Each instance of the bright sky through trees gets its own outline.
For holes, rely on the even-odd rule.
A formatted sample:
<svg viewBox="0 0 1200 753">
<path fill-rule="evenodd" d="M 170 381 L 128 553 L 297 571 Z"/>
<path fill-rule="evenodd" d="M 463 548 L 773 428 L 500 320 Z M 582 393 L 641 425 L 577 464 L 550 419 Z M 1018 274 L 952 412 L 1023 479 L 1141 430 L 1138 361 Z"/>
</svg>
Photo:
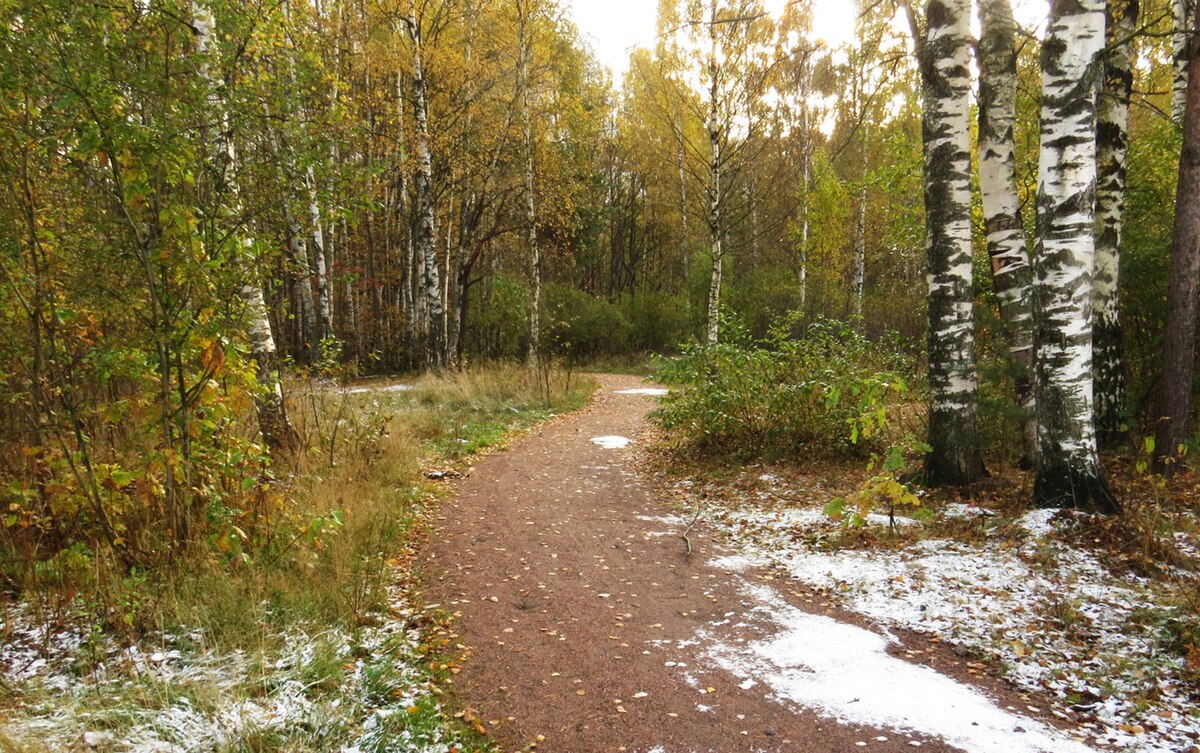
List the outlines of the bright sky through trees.
<svg viewBox="0 0 1200 753">
<path fill-rule="evenodd" d="M 652 46 L 655 34 L 656 4 L 647 0 L 567 0 L 572 17 L 583 36 L 594 49 L 600 61 L 613 72 L 614 80 L 619 83 L 628 66 L 629 53 L 637 46 Z M 813 0 L 814 25 L 817 35 L 833 48 L 852 40 L 857 4 L 845 0 Z M 1046 15 L 1046 0 L 1014 0 L 1014 12 L 1018 23 L 1031 31 L 1039 32 Z M 790 0 L 765 0 L 766 9 L 776 17 Z"/>
<path fill-rule="evenodd" d="M 637 46 L 652 47 L 655 37 L 656 3 L 645 0 L 568 0 L 572 17 L 583 36 L 594 49 L 600 61 L 613 72 L 614 80 L 619 82 L 628 66 L 629 53 Z M 843 0 L 814 0 L 814 22 L 818 35 L 833 47 L 851 39 L 857 5 Z M 790 0 L 766 0 L 767 10 L 776 17 Z"/>
</svg>

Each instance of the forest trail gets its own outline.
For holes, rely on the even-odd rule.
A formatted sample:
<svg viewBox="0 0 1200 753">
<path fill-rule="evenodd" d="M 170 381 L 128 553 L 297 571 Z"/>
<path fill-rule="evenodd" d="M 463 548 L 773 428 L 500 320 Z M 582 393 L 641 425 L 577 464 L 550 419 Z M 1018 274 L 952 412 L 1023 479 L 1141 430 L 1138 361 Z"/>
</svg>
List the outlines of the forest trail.
<svg viewBox="0 0 1200 753">
<path fill-rule="evenodd" d="M 721 669 L 706 650 L 713 641 L 740 643 L 768 638 L 779 627 L 763 616 L 760 575 L 723 570 L 712 562 L 723 553 L 701 524 L 690 534 L 695 552 L 689 557 L 679 534 L 687 524 L 673 517 L 651 482 L 632 470 L 629 450 L 604 447 L 593 438 L 625 437 L 637 444 L 654 400 L 628 391 L 648 387 L 640 378 L 604 375 L 595 399 L 579 412 L 553 420 L 502 453 L 484 459 L 439 511 L 424 561 L 426 600 L 459 615 L 454 627 L 471 654 L 455 680 L 459 703 L 475 710 L 503 751 L 528 749 L 557 753 L 627 752 L 686 753 L 753 751 L 876 751 L 952 751 L 942 742 L 912 735 L 844 725 L 775 699 L 771 688 Z"/>
</svg>

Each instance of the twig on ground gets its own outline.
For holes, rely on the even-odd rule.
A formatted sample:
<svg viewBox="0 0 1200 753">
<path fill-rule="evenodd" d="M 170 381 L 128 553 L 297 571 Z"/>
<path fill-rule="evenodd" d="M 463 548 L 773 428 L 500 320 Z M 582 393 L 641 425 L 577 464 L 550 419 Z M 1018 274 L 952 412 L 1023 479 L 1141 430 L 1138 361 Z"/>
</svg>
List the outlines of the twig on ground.
<svg viewBox="0 0 1200 753">
<path fill-rule="evenodd" d="M 687 525 L 681 536 L 685 543 L 686 547 L 686 556 L 690 556 L 693 552 L 692 544 L 689 536 L 692 529 L 704 511 L 707 496 L 706 492 L 702 491 L 700 497 L 701 500 L 692 519 Z"/>
</svg>

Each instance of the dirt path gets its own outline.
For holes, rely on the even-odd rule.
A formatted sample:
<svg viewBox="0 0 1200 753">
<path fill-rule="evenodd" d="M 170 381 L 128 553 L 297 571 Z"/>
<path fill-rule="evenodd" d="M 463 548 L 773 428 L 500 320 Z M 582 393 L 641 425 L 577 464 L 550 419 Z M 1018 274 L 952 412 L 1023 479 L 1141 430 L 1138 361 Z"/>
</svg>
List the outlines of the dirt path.
<svg viewBox="0 0 1200 753">
<path fill-rule="evenodd" d="M 555 420 L 504 453 L 485 459 L 441 510 L 425 562 L 427 599 L 462 614 L 456 629 L 473 653 L 456 682 L 461 702 L 476 709 L 504 751 L 520 750 L 544 736 L 535 749 L 555 753 L 610 751 L 685 753 L 751 751 L 911 751 L 916 741 L 924 751 L 952 750 L 942 743 L 886 731 L 842 725 L 771 699 L 768 689 L 719 669 L 694 639 L 700 629 L 736 643 L 763 637 L 771 625 L 751 613 L 758 604 L 745 587 L 758 576 L 715 568 L 709 561 L 722 553 L 702 528 L 692 533 L 695 554 L 686 557 L 684 543 L 663 520 L 670 512 L 628 464 L 628 450 L 607 449 L 591 441 L 594 437 L 621 436 L 635 440 L 645 429 L 651 398 L 619 391 L 647 386 L 635 377 L 603 376 L 597 399 L 581 412 Z"/>
</svg>

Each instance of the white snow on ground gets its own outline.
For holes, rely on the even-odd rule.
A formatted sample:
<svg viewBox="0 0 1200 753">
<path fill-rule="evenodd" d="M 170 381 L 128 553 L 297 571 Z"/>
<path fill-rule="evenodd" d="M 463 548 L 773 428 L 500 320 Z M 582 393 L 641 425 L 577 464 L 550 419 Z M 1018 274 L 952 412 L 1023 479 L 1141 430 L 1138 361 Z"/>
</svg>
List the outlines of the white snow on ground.
<svg viewBox="0 0 1200 753">
<path fill-rule="evenodd" d="M 610 436 L 600 436 L 591 438 L 591 442 L 605 449 L 622 449 L 628 446 L 633 441 L 625 437 L 612 435 Z"/>
<path fill-rule="evenodd" d="M 352 637 L 343 630 L 289 634 L 280 653 L 217 652 L 191 648 L 204 642 L 201 633 L 158 638 L 164 643 L 190 647 L 144 652 L 136 646 L 124 648 L 108 638 L 98 640 L 83 629 L 47 629 L 38 624 L 28 608 L 0 606 L 0 674 L 19 695 L 0 727 L 10 738 L 51 750 L 73 750 L 87 737 L 102 742 L 102 749 L 130 753 L 204 753 L 238 747 L 243 737 L 306 730 L 314 740 L 348 734 L 353 739 L 343 750 L 378 749 L 383 734 L 387 744 L 412 753 L 446 753 L 455 747 L 436 730 L 413 740 L 410 730 L 382 725 L 387 716 L 401 712 L 430 694 L 422 678 L 399 661 L 397 652 L 415 657 L 420 634 L 406 627 L 406 617 L 413 614 L 393 589 L 391 602 L 396 619 Z M 313 678 L 306 674 L 320 646 L 348 670 L 336 694 L 312 693 Z M 372 657 L 388 657 L 389 691 L 387 699 L 372 698 L 370 686 L 381 674 L 371 666 Z M 115 714 L 125 723 L 120 733 L 106 731 L 105 717 Z M 96 661 L 81 677 L 80 661 L 87 655 Z M 262 685 L 262 694 L 247 693 L 247 685 Z"/>
<path fill-rule="evenodd" d="M 798 580 L 840 596 L 845 606 L 883 625 L 914 629 L 991 657 L 1005 667 L 1007 677 L 1019 686 L 1058 699 L 1052 714 L 1081 723 L 1080 729 L 1094 744 L 1143 753 L 1179 753 L 1200 742 L 1200 716 L 1183 683 L 1169 681 L 1184 661 L 1160 648 L 1160 627 L 1144 617 L 1146 606 L 1165 603 L 1159 585 L 1133 575 L 1112 573 L 1089 552 L 1071 546 L 1054 534 L 1058 525 L 1071 525 L 1071 518 L 1037 511 L 1018 519 L 1017 526 L 1031 532 L 1018 546 L 1010 536 L 992 535 L 984 541 L 967 543 L 937 538 L 920 540 L 898 549 L 859 550 L 827 548 L 836 527 L 816 508 L 761 509 L 721 507 L 706 516 L 728 533 L 737 554 L 716 564 L 741 573 L 757 566 L 776 566 Z M 988 516 L 984 523 L 1001 525 Z"/>
<path fill-rule="evenodd" d="M 973 753 L 1094 753 L 1093 749 L 1040 722 L 1002 710 L 977 691 L 931 669 L 886 654 L 888 641 L 880 634 L 792 607 L 770 587 L 746 585 L 743 590 L 758 605 L 752 610 L 777 625 L 779 630 L 769 639 L 736 645 L 707 636 L 709 657 L 737 677 L 764 683 L 780 698 L 814 710 L 845 723 L 892 729 L 935 737 Z"/>
<path fill-rule="evenodd" d="M 352 387 L 345 389 L 345 393 L 352 394 L 381 393 L 401 392 L 413 390 L 415 386 L 407 384 L 400 383 L 398 384 L 369 384 Z"/>
<path fill-rule="evenodd" d="M 615 394 L 630 395 L 664 396 L 669 394 L 669 390 L 662 388 L 634 388 L 634 389 L 615 390 Z"/>
</svg>

